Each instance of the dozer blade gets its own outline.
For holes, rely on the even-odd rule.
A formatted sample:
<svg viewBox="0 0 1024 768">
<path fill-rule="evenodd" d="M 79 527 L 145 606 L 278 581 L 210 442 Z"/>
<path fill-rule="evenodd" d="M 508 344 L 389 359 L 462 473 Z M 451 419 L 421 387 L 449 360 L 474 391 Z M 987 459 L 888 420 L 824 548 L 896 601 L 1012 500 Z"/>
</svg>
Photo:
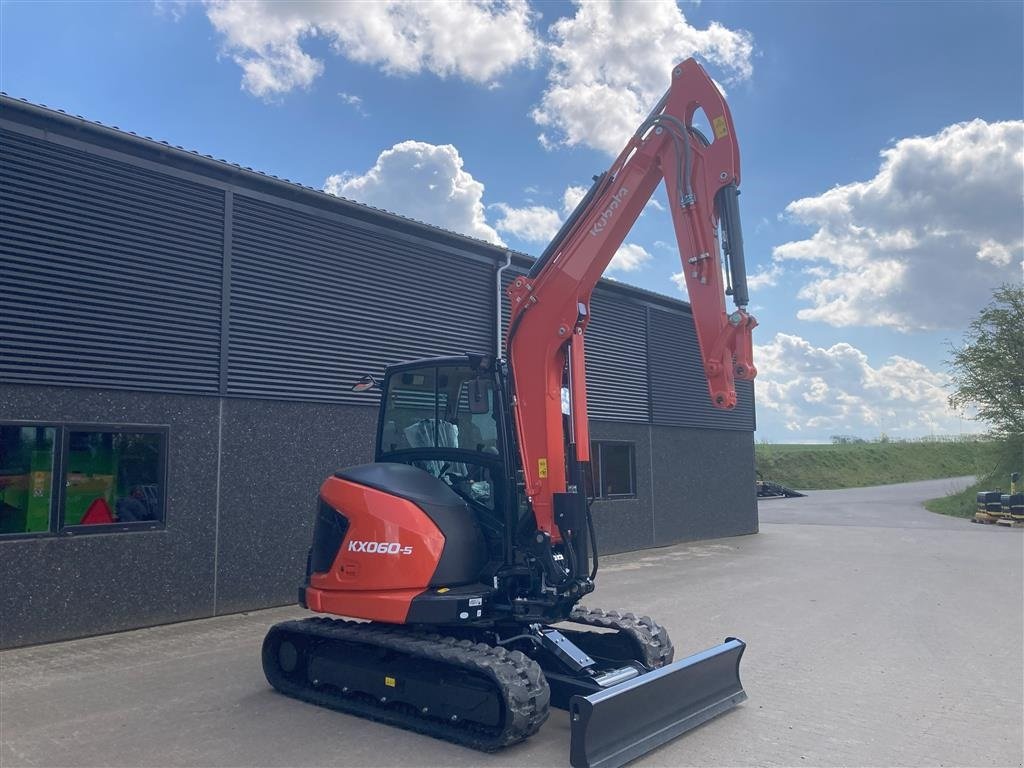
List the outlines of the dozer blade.
<svg viewBox="0 0 1024 768">
<path fill-rule="evenodd" d="M 724 643 L 634 678 L 618 685 L 588 696 L 573 696 L 570 702 L 571 745 L 570 762 L 573 768 L 617 768 L 692 729 L 747 699 L 739 677 L 739 665 L 746 643 L 729 637 Z"/>
</svg>

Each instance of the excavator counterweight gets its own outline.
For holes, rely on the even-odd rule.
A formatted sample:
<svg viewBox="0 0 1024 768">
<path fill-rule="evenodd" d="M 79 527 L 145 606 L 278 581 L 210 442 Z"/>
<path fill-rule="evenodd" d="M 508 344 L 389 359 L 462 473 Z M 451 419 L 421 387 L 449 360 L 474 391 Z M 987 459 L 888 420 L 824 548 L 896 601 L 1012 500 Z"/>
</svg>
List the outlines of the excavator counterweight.
<svg viewBox="0 0 1024 768">
<path fill-rule="evenodd" d="M 352 389 L 381 392 L 374 463 L 341 469 L 322 483 L 299 604 L 316 612 L 347 619 L 315 618 L 274 625 L 264 640 L 262 659 L 267 679 L 280 693 L 488 752 L 526 740 L 544 724 L 551 706 L 568 710 L 571 727 L 570 762 L 575 767 L 612 768 L 625 764 L 745 700 L 738 670 L 745 643 L 735 638 L 676 662 L 667 630 L 648 616 L 583 608 L 579 602 L 596 588 L 598 551 L 585 474 L 590 452 L 584 343 L 593 288 L 657 186 L 665 181 L 712 405 L 725 410 L 736 406 L 735 380 L 755 377 L 750 333 L 757 323 L 746 311 L 747 291 L 738 206 L 739 158 L 731 116 L 720 90 L 693 59 L 672 68 L 669 90 L 524 277 L 517 277 L 509 290 L 508 360 L 489 354 L 461 354 L 388 366 L 382 382 L 368 375 Z M 691 125 L 699 108 L 708 116 L 714 135 L 710 141 Z M 737 307 L 727 313 L 724 296 L 732 295 Z M 731 282 L 723 282 L 722 256 Z"/>
</svg>

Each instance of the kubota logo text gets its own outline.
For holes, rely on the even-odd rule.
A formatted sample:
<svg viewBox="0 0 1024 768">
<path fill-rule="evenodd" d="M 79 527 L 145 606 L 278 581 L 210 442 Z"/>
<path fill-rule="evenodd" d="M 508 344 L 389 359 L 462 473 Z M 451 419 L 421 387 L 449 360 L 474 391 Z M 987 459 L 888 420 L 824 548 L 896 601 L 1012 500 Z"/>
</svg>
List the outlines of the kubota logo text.
<svg viewBox="0 0 1024 768">
<path fill-rule="evenodd" d="M 629 192 L 627 188 L 623 186 L 614 194 L 611 201 L 608 206 L 600 215 L 590 230 L 591 236 L 596 236 L 601 233 L 614 214 L 615 212 Z"/>
<path fill-rule="evenodd" d="M 412 546 L 403 546 L 397 542 L 383 542 L 371 541 L 353 540 L 348 543 L 348 552 L 356 552 L 382 554 L 394 554 L 411 555 L 413 550 Z"/>
</svg>

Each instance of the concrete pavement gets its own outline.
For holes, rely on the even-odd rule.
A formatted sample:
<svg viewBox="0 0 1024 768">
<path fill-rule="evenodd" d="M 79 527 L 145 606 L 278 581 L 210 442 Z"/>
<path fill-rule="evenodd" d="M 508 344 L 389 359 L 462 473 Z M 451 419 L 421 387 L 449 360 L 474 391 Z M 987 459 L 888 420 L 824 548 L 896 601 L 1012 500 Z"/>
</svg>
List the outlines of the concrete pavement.
<svg viewBox="0 0 1024 768">
<path fill-rule="evenodd" d="M 802 765 L 1009 766 L 1022 764 L 1022 532 L 931 515 L 918 504 L 964 481 L 937 481 L 882 488 L 813 493 L 804 499 L 763 501 L 760 535 L 690 544 L 603 559 L 594 606 L 629 609 L 657 617 L 671 629 L 678 657 L 736 635 L 748 641 L 742 672 L 750 701 L 638 761 L 637 765 Z M 498 755 L 485 755 L 297 702 L 272 692 L 263 679 L 258 659 L 261 638 L 269 624 L 304 612 L 282 608 L 0 653 L 0 766 L 567 766 L 569 727 L 564 713 L 555 710 L 539 735 Z"/>
<path fill-rule="evenodd" d="M 790 523 L 832 525 L 848 525 L 879 528 L 925 528 L 963 530 L 965 520 L 928 512 L 922 505 L 922 501 L 958 492 L 975 481 L 974 476 L 871 487 L 826 491 L 803 491 L 814 498 L 810 505 L 800 498 L 784 499 L 763 499 L 759 506 L 759 519 L 761 523 Z"/>
</svg>

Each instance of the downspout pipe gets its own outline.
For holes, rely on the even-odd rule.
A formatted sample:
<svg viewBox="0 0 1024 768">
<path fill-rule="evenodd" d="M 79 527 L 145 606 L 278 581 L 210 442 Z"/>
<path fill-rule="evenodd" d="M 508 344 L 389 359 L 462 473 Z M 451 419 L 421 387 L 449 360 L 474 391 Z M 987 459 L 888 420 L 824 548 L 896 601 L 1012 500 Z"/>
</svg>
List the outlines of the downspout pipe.
<svg viewBox="0 0 1024 768">
<path fill-rule="evenodd" d="M 496 282 L 495 289 L 496 301 L 495 305 L 496 315 L 496 341 L 495 356 L 501 358 L 502 342 L 503 293 L 502 288 L 502 273 L 510 266 L 512 256 L 511 251 L 506 251 L 505 256 L 505 263 L 498 268 L 496 272 Z"/>
</svg>

